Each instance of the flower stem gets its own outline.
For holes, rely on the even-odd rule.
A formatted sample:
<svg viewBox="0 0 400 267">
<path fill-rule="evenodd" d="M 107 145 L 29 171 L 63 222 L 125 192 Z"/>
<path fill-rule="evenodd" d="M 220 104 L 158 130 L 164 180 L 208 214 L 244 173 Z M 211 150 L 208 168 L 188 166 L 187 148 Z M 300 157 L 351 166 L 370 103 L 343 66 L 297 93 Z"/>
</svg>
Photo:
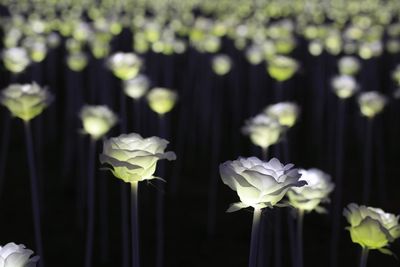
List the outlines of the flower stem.
<svg viewBox="0 0 400 267">
<path fill-rule="evenodd" d="M 94 176 L 95 160 L 94 162 L 95 154 L 95 147 L 96 141 L 91 138 L 90 143 L 88 161 L 88 184 L 87 191 L 88 189 L 87 196 L 87 212 L 88 210 L 87 219 L 87 229 L 86 244 L 85 267 L 92 267 L 93 244 L 94 234 L 94 219 L 95 213 L 94 215 L 95 207 L 95 181 Z"/>
<path fill-rule="evenodd" d="M 138 182 L 132 182 L 131 185 L 131 224 L 132 230 L 131 228 L 132 238 L 132 267 L 138 267 L 140 266 L 139 245 L 139 234 L 138 213 Z"/>
<path fill-rule="evenodd" d="M 39 202 L 38 189 L 38 181 L 36 175 L 36 170 L 34 158 L 34 152 L 31 129 L 29 121 L 25 121 L 25 133 L 27 148 L 28 161 L 30 173 L 31 187 L 32 207 L 33 211 L 34 227 L 35 236 L 36 250 L 39 256 L 40 256 L 39 267 L 44 267 L 44 258 L 42 245 L 41 224 L 41 218 Z"/>
<path fill-rule="evenodd" d="M 249 260 L 249 267 L 256 267 L 257 265 L 257 256 L 259 237 L 259 230 L 261 213 L 261 209 L 257 208 L 254 209 L 254 210 L 252 226 L 251 237 L 250 251 Z"/>
<path fill-rule="evenodd" d="M 262 148 L 262 159 L 263 161 L 267 161 L 268 159 L 268 148 Z"/>
<path fill-rule="evenodd" d="M 371 179 L 372 171 L 371 167 L 372 163 L 372 147 L 373 123 L 373 119 L 369 119 L 366 123 L 367 123 L 367 127 L 365 135 L 365 141 L 364 145 L 365 149 L 364 158 L 364 170 L 363 195 L 363 203 L 368 204 L 370 196 Z"/>
<path fill-rule="evenodd" d="M 300 210 L 298 210 L 297 227 L 297 242 L 298 260 L 297 258 L 298 267 L 303 267 L 303 225 L 304 211 Z"/>
<path fill-rule="evenodd" d="M 366 267 L 367 265 L 368 255 L 369 251 L 367 247 L 366 249 L 365 246 L 362 250 L 361 254 L 360 263 L 360 267 Z"/>
</svg>

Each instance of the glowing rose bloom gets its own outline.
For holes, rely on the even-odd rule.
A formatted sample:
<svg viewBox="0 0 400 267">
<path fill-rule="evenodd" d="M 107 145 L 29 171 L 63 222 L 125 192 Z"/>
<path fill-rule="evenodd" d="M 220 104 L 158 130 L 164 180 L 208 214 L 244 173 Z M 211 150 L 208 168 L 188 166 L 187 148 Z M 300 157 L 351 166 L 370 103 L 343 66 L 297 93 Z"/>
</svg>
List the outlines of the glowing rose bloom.
<svg viewBox="0 0 400 267">
<path fill-rule="evenodd" d="M 60 37 L 57 33 L 53 32 L 51 33 L 47 36 L 46 41 L 49 47 L 51 48 L 55 48 L 59 46 L 61 42 L 61 38 Z"/>
<path fill-rule="evenodd" d="M 25 121 L 29 121 L 30 120 L 38 115 L 49 105 L 53 98 L 49 91 L 41 87 L 35 83 L 30 84 L 11 84 L 1 92 L 0 99 L 1 104 L 7 107 L 13 116 L 17 117 Z"/>
<path fill-rule="evenodd" d="M 270 146 L 278 142 L 281 136 L 285 129 L 279 122 L 279 121 L 264 114 L 260 114 L 246 121 L 246 125 L 242 129 L 243 133 L 249 136 L 254 145 L 260 146 L 264 150 Z"/>
<path fill-rule="evenodd" d="M 359 90 L 358 84 L 353 76 L 345 75 L 338 75 L 340 76 L 335 76 L 332 80 L 331 84 L 334 92 L 339 98 L 344 99 L 350 98 L 352 96 Z"/>
<path fill-rule="evenodd" d="M 315 210 L 318 212 L 325 212 L 324 208 L 319 205 L 325 202 L 329 202 L 329 194 L 334 190 L 334 185 L 331 181 L 331 177 L 329 175 L 318 169 L 310 169 L 308 170 L 300 169 L 299 172 L 301 175 L 300 181 L 303 181 L 307 182 L 307 185 L 297 188 L 291 188 L 287 193 L 290 204 L 294 207 L 302 211 L 309 212 Z"/>
<path fill-rule="evenodd" d="M 133 53 L 128 53 L 118 52 L 112 55 L 111 55 L 108 61 L 108 65 L 111 70 L 115 76 L 122 80 L 128 80 L 133 78 L 138 75 L 138 74 L 143 63 L 141 59 L 135 54 Z"/>
<path fill-rule="evenodd" d="M 301 175 L 297 169 L 293 168 L 293 164 L 283 165 L 278 159 L 274 158 L 267 162 L 264 162 L 254 156 L 249 158 L 240 158 L 234 161 L 228 161 L 220 165 L 219 170 L 223 183 L 227 185 L 233 190 L 237 192 L 241 202 L 235 203 L 226 211 L 231 212 L 251 206 L 256 209 L 275 206 L 285 195 L 290 188 L 303 186 L 307 183 L 299 180 Z"/>
<path fill-rule="evenodd" d="M 82 71 L 87 65 L 88 63 L 88 58 L 85 52 L 73 52 L 69 54 L 68 55 L 67 60 L 67 64 L 69 68 L 73 71 L 78 72 Z"/>
<path fill-rule="evenodd" d="M 271 105 L 269 105 L 264 111 L 267 115 L 277 120 L 281 125 L 289 127 L 289 128 L 293 126 L 296 122 L 297 121 L 300 110 L 299 106 L 297 104 L 290 102 L 280 102 L 282 103 L 278 103 Z"/>
<path fill-rule="evenodd" d="M 85 105 L 80 112 L 80 117 L 83 123 L 83 127 L 85 132 L 91 136 L 95 141 L 105 135 L 117 122 L 117 117 L 115 113 L 106 106 L 95 106 Z"/>
<path fill-rule="evenodd" d="M 360 63 L 358 59 L 352 56 L 346 56 L 339 59 L 338 64 L 339 73 L 341 74 L 348 75 L 354 75 L 358 73 L 360 69 Z"/>
<path fill-rule="evenodd" d="M 147 95 L 147 100 L 150 107 L 153 111 L 161 115 L 162 115 L 170 111 L 174 106 L 178 98 L 178 97 L 177 93 L 172 90 L 165 88 L 158 87 L 150 90 L 150 91 Z"/>
<path fill-rule="evenodd" d="M 26 49 L 22 47 L 14 47 L 6 49 L 5 49 L 2 54 L 3 61 L 5 66 L 8 71 L 15 73 L 19 73 L 24 71 L 29 64 L 30 62 L 28 53 Z"/>
<path fill-rule="evenodd" d="M 45 41 L 43 38 L 33 37 L 27 37 L 24 41 L 23 43 L 27 50 L 29 54 L 30 58 L 33 62 L 42 62 L 45 58 L 47 54 L 47 49 Z"/>
<path fill-rule="evenodd" d="M 314 40 L 310 42 L 308 46 L 308 49 L 311 55 L 316 56 L 318 56 L 322 54 L 323 50 L 323 45 L 321 41 L 317 40 Z"/>
<path fill-rule="evenodd" d="M 247 59 L 251 64 L 256 65 L 260 64 L 263 60 L 264 59 L 263 50 L 257 45 L 251 45 L 246 51 L 246 55 Z"/>
<path fill-rule="evenodd" d="M 39 259 L 39 256 L 37 256 L 30 258 L 34 253 L 32 250 L 26 249 L 24 245 L 17 245 L 14 243 L 9 243 L 2 247 L 0 245 L 0 267 L 35 267 Z"/>
<path fill-rule="evenodd" d="M 351 203 L 344 209 L 343 213 L 350 225 L 350 226 L 346 228 L 350 233 L 351 238 L 353 242 L 358 244 L 364 248 L 371 249 L 377 249 L 384 253 L 388 253 L 387 246 L 396 239 L 400 237 L 400 232 L 399 217 L 389 213 L 385 213 L 382 209 L 364 206 L 358 206 L 357 204 Z"/>
<path fill-rule="evenodd" d="M 365 116 L 369 118 L 373 118 L 383 110 L 387 102 L 387 98 L 383 95 L 380 93 L 376 91 L 372 91 L 368 92 L 362 92 L 358 98 L 358 105 L 359 103 L 361 113 Z"/>
<path fill-rule="evenodd" d="M 276 80 L 279 81 L 285 81 L 291 78 L 295 73 L 299 67 L 297 62 L 293 59 L 285 56 L 273 56 L 268 62 L 267 66 L 267 70 L 270 76 Z"/>
<path fill-rule="evenodd" d="M 153 176 L 156 169 L 157 161 L 162 159 L 175 160 L 177 156 L 172 152 L 165 152 L 165 148 L 169 142 L 158 137 L 143 138 L 138 134 L 133 133 L 129 134 L 125 134 L 104 141 L 103 152 L 100 156 L 100 161 L 102 164 L 106 164 L 115 177 L 121 179 L 125 182 L 130 183 L 157 178 Z"/>
<path fill-rule="evenodd" d="M 231 70 L 232 66 L 232 61 L 229 56 L 223 54 L 219 54 L 219 55 L 214 56 L 212 60 L 212 68 L 214 72 L 218 75 L 222 76 L 225 75 Z"/>
<path fill-rule="evenodd" d="M 132 79 L 124 81 L 124 84 L 123 89 L 126 95 L 136 100 L 139 99 L 148 91 L 150 84 L 149 80 L 145 75 L 139 74 L 139 75 Z"/>
</svg>

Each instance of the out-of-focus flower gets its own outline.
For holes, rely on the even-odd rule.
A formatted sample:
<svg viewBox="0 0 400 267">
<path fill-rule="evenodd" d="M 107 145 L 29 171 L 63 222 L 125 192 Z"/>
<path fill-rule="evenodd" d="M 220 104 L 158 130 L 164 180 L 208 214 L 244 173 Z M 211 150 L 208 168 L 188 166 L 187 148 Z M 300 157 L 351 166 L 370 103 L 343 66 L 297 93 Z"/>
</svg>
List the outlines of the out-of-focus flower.
<svg viewBox="0 0 400 267">
<path fill-rule="evenodd" d="M 161 115 L 162 115 L 170 111 L 174 106 L 178 98 L 178 97 L 177 93 L 172 90 L 165 88 L 158 87 L 150 90 L 150 91 L 147 95 L 147 100 L 150 107 L 153 111 Z"/>
<path fill-rule="evenodd" d="M 30 58 L 33 62 L 42 62 L 45 58 L 47 54 L 47 49 L 45 39 L 37 37 L 27 37 L 23 42 L 24 47 L 26 48 L 29 54 Z"/>
<path fill-rule="evenodd" d="M 324 212 L 324 208 L 319 205 L 325 202 L 329 202 L 329 194 L 334 190 L 334 185 L 331 181 L 331 177 L 329 175 L 318 169 L 311 169 L 307 170 L 301 169 L 299 171 L 301 175 L 300 181 L 306 181 L 308 184 L 302 187 L 294 188 L 290 189 L 287 194 L 289 199 L 289 203 L 294 207 L 300 210 L 309 212 L 315 210 L 318 212 Z"/>
<path fill-rule="evenodd" d="M 221 54 L 214 56 L 212 60 L 212 68 L 217 75 L 221 75 L 222 76 L 227 74 L 231 69 L 232 65 L 232 61 L 229 56 Z"/>
<path fill-rule="evenodd" d="M 246 51 L 246 56 L 248 60 L 251 64 L 256 65 L 260 64 L 263 60 L 264 59 L 263 50 L 257 45 L 253 45 L 249 47 L 248 47 Z"/>
<path fill-rule="evenodd" d="M 104 141 L 103 152 L 100 156 L 100 162 L 107 165 L 115 177 L 121 179 L 125 182 L 130 183 L 157 178 L 154 174 L 157 165 L 157 161 L 162 159 L 175 160 L 177 156 L 172 152 L 165 152 L 165 148 L 169 142 L 158 137 L 143 138 L 138 134 L 132 133 L 130 134 L 125 134 Z"/>
<path fill-rule="evenodd" d="M 400 85 L 400 63 L 399 66 L 398 64 L 394 70 L 393 70 L 391 75 L 393 80 L 398 84 L 396 85 Z"/>
<path fill-rule="evenodd" d="M 294 59 L 284 56 L 275 56 L 268 60 L 267 69 L 270 76 L 279 82 L 288 80 L 289 79 L 294 75 L 298 68 L 298 64 Z"/>
<path fill-rule="evenodd" d="M 39 260 L 39 256 L 31 257 L 34 252 L 28 249 L 23 245 L 17 245 L 14 243 L 9 243 L 4 246 L 0 246 L 0 267 L 35 267 Z"/>
<path fill-rule="evenodd" d="M 100 105 L 102 106 L 95 106 L 85 105 L 80 112 L 80 117 L 82 121 L 84 130 L 88 134 L 95 140 L 96 140 L 103 136 L 115 125 L 117 121 L 117 117 L 115 113 L 106 106 Z"/>
<path fill-rule="evenodd" d="M 264 114 L 260 114 L 246 121 L 246 123 L 242 130 L 244 134 L 249 135 L 250 138 L 254 145 L 260 146 L 264 150 L 270 146 L 278 142 L 281 136 L 285 129 L 279 122 L 279 121 Z"/>
<path fill-rule="evenodd" d="M 400 233 L 399 216 L 384 212 L 383 209 L 364 206 L 359 206 L 351 202 L 343 212 L 343 213 L 350 225 L 350 226 L 346 228 L 350 233 L 352 241 L 367 249 L 377 249 L 384 253 L 388 253 L 387 246 L 396 239 L 400 237 Z"/>
<path fill-rule="evenodd" d="M 26 49 L 22 47 L 13 47 L 11 48 L 5 49 L 2 54 L 3 61 L 5 66 L 10 72 L 17 73 L 23 72 L 29 64 L 30 62 L 28 53 Z"/>
<path fill-rule="evenodd" d="M 348 75 L 354 75 L 358 73 L 360 69 L 360 63 L 358 59 L 352 56 L 346 56 L 339 59 L 338 64 L 339 73 L 341 74 Z"/>
<path fill-rule="evenodd" d="M 241 202 L 232 204 L 228 211 L 231 212 L 251 206 L 256 209 L 268 207 L 272 207 L 278 203 L 285 195 L 290 188 L 303 186 L 307 183 L 299 180 L 300 174 L 297 169 L 293 168 L 293 164 L 283 165 L 278 159 L 274 158 L 268 162 L 264 162 L 254 156 L 249 158 L 240 158 L 234 161 L 228 161 L 221 164 L 219 168 L 220 174 L 223 182 L 233 190 L 237 192 Z"/>
<path fill-rule="evenodd" d="M 88 58 L 86 54 L 87 53 L 81 52 L 72 52 L 74 53 L 70 53 L 67 57 L 67 64 L 70 69 L 76 72 L 80 72 L 81 71 L 87 66 L 88 62 Z"/>
<path fill-rule="evenodd" d="M 123 88 L 126 95 L 136 100 L 139 99 L 148 91 L 150 84 L 149 80 L 145 75 L 139 74 L 139 75 L 132 79 L 124 81 L 124 85 Z"/>
<path fill-rule="evenodd" d="M 271 105 L 270 105 L 265 109 L 265 113 L 269 116 L 278 120 L 280 124 L 289 128 L 293 126 L 296 122 L 297 121 L 300 110 L 299 106 L 297 104 L 290 102 L 280 102 L 282 103 L 278 103 Z"/>
<path fill-rule="evenodd" d="M 345 75 L 338 75 L 340 76 L 335 76 L 332 80 L 331 85 L 332 83 L 332 88 L 334 92 L 339 98 L 344 99 L 350 98 L 352 96 L 359 90 L 357 83 L 354 77 L 353 76 Z"/>
<path fill-rule="evenodd" d="M 359 103 L 361 113 L 365 116 L 369 118 L 373 118 L 383 110 L 387 102 L 387 98 L 383 95 L 380 93 L 376 91 L 372 91 L 368 92 L 362 92 L 358 98 L 358 105 Z"/>
<path fill-rule="evenodd" d="M 11 84 L 1 92 L 0 99 L 1 104 L 7 107 L 13 116 L 17 117 L 25 121 L 29 121 L 38 115 L 49 105 L 53 98 L 49 91 L 41 87 L 35 83 L 30 84 Z"/>
<path fill-rule="evenodd" d="M 133 78 L 138 75 L 143 63 L 141 58 L 139 57 L 134 53 L 128 53 L 118 52 L 112 55 L 111 55 L 108 61 L 108 63 L 109 67 L 115 76 L 122 80 L 128 80 Z"/>
</svg>

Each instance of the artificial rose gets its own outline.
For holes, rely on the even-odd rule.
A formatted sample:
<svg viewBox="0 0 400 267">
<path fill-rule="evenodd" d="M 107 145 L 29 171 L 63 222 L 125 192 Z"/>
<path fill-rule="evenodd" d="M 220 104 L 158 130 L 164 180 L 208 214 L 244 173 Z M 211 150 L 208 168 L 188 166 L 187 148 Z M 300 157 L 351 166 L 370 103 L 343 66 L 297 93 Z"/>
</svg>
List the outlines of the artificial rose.
<svg viewBox="0 0 400 267">
<path fill-rule="evenodd" d="M 2 54 L 3 61 L 5 66 L 8 71 L 15 73 L 19 73 L 24 71 L 29 64 L 30 62 L 28 53 L 26 49 L 22 47 L 14 47 L 6 49 L 5 49 Z"/>
<path fill-rule="evenodd" d="M 136 54 L 132 53 L 128 53 L 118 52 L 112 55 L 111 55 L 108 61 L 109 68 L 110 68 L 115 76 L 122 80 L 128 80 L 133 78 L 137 76 L 143 63 L 141 58 L 139 58 Z"/>
<path fill-rule="evenodd" d="M 37 262 L 40 258 L 37 256 L 30 258 L 33 253 L 33 251 L 28 249 L 26 249 L 24 245 L 17 245 L 14 243 L 9 243 L 2 247 L 0 245 L 0 267 L 35 267 Z"/>
<path fill-rule="evenodd" d="M 387 100 L 385 96 L 380 93 L 376 91 L 372 91 L 368 92 L 365 92 L 360 94 L 358 98 L 358 105 L 359 103 L 361 113 L 365 116 L 369 118 L 373 118 L 383 110 L 386 104 Z"/>
<path fill-rule="evenodd" d="M 295 187 L 290 189 L 287 194 L 288 195 L 289 203 L 294 207 L 300 210 L 309 212 L 315 210 L 318 212 L 324 212 L 324 208 L 320 207 L 320 204 L 329 201 L 329 194 L 334 190 L 334 185 L 331 181 L 331 177 L 329 175 L 318 169 L 313 168 L 308 170 L 300 169 L 299 171 L 301 175 L 300 181 L 304 181 L 307 182 L 307 185 L 300 187 Z"/>
<path fill-rule="evenodd" d="M 153 88 L 147 95 L 147 100 L 150 107 L 153 111 L 161 115 L 162 115 L 170 111 L 174 106 L 178 98 L 178 97 L 177 93 L 172 90 L 165 88 L 157 87 L 159 88 Z"/>
<path fill-rule="evenodd" d="M 153 176 L 156 169 L 157 161 L 161 159 L 174 160 L 176 159 L 176 155 L 172 152 L 163 152 L 169 142 L 158 137 L 143 138 L 138 134 L 132 133 L 130 134 L 125 134 L 104 141 L 103 153 L 99 155 L 101 164 L 107 164 L 111 172 L 117 177 L 128 183 L 130 183 L 157 178 Z"/>
<path fill-rule="evenodd" d="M 358 91 L 358 86 L 356 81 L 354 77 L 347 75 L 340 75 L 333 78 L 331 84 L 332 84 L 332 88 L 334 92 L 339 98 L 344 99 L 350 98 L 352 96 Z"/>
<path fill-rule="evenodd" d="M 264 114 L 260 114 L 255 117 L 248 120 L 243 128 L 243 133 L 249 136 L 254 145 L 260 146 L 262 149 L 266 149 L 270 146 L 278 142 L 282 134 L 285 129 L 277 120 L 268 116 Z"/>
<path fill-rule="evenodd" d="M 84 131 L 89 134 L 92 138 L 96 140 L 100 138 L 104 135 L 115 125 L 117 121 L 117 117 L 113 111 L 106 106 L 95 106 L 85 105 L 81 110 L 80 115 L 83 125 Z"/>
<path fill-rule="evenodd" d="M 249 206 L 256 208 L 272 207 L 278 203 L 285 195 L 289 188 L 303 186 L 307 182 L 299 180 L 301 175 L 297 169 L 293 168 L 293 164 L 283 165 L 278 159 L 274 158 L 268 162 L 264 162 L 254 156 L 249 158 L 240 158 L 234 161 L 228 161 L 220 165 L 219 169 L 222 181 L 238 194 L 241 202 L 233 204 L 228 210 L 229 213 Z"/>
<path fill-rule="evenodd" d="M 339 59 L 338 64 L 339 73 L 345 75 L 354 75 L 358 73 L 360 69 L 360 64 L 358 59 L 352 56 L 346 56 Z"/>
<path fill-rule="evenodd" d="M 232 61 L 229 56 L 223 54 L 219 54 L 219 55 L 214 56 L 212 60 L 212 68 L 216 74 L 221 76 L 225 75 L 231 70 L 232 66 Z"/>
<path fill-rule="evenodd" d="M 350 231 L 351 238 L 354 243 L 357 243 L 364 248 L 371 249 L 378 249 L 385 253 L 389 252 L 386 248 L 391 242 L 400 237 L 400 233 L 399 216 L 384 212 L 383 209 L 364 206 L 359 206 L 351 202 L 343 212 L 343 213 L 350 225 L 346 229 Z"/>
<path fill-rule="evenodd" d="M 267 66 L 267 70 L 270 76 L 279 82 L 288 80 L 289 79 L 293 76 L 299 67 L 297 62 L 293 59 L 289 57 L 278 55 L 280 56 L 275 56 L 271 58 L 268 62 Z"/>
<path fill-rule="evenodd" d="M 40 114 L 49 104 L 53 98 L 51 94 L 48 90 L 42 88 L 35 83 L 30 84 L 11 84 L 1 92 L 0 99 L 1 104 L 7 107 L 13 116 L 17 117 L 25 121 L 28 121 Z"/>
<path fill-rule="evenodd" d="M 265 109 L 265 113 L 269 116 L 278 120 L 280 124 L 284 126 L 291 127 L 296 123 L 299 113 L 300 109 L 297 104 L 289 102 L 283 102 L 271 105 L 270 105 Z"/>
<path fill-rule="evenodd" d="M 149 83 L 150 85 L 149 79 L 144 75 L 139 74 L 139 75 L 132 79 L 124 81 L 124 88 L 123 88 L 126 95 L 134 99 L 139 99 L 146 93 L 149 88 Z"/>
</svg>

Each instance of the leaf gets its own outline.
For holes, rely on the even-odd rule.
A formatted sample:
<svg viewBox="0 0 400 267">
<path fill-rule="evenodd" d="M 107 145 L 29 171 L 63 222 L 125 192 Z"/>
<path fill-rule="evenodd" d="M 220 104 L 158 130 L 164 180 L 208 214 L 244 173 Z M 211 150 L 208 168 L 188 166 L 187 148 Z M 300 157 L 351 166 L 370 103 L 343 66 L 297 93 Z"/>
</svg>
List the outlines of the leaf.
<svg viewBox="0 0 400 267">
<path fill-rule="evenodd" d="M 249 206 L 241 202 L 236 202 L 238 203 L 234 203 L 230 205 L 230 207 L 225 211 L 228 213 L 234 212 L 244 208 L 246 208 Z"/>
<path fill-rule="evenodd" d="M 381 253 L 395 257 L 396 260 L 398 260 L 398 259 L 397 255 L 393 253 L 390 249 L 386 248 L 380 248 L 382 249 L 378 249 Z"/>
</svg>

